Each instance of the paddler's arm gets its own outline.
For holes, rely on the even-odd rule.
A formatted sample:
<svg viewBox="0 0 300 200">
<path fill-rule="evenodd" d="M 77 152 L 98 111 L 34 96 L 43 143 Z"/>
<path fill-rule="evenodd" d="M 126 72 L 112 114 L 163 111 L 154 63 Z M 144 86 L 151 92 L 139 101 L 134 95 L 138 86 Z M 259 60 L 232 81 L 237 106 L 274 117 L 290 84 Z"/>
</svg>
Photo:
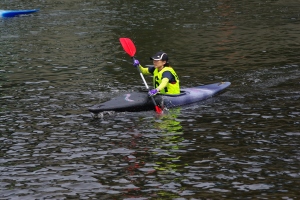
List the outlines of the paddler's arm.
<svg viewBox="0 0 300 200">
<path fill-rule="evenodd" d="M 167 78 L 163 78 L 161 84 L 156 88 L 158 91 L 158 92 L 165 88 L 169 82 L 169 79 Z"/>
<path fill-rule="evenodd" d="M 142 74 L 147 75 L 151 75 L 151 74 L 148 69 L 146 66 L 146 68 L 140 65 L 139 66 L 140 70 Z"/>
<path fill-rule="evenodd" d="M 139 67 L 140 70 L 142 74 L 146 75 L 150 75 L 153 73 L 149 72 L 149 69 L 147 68 L 145 68 L 141 65 L 140 64 L 139 60 L 135 59 L 133 59 L 133 66 L 135 67 Z"/>
</svg>

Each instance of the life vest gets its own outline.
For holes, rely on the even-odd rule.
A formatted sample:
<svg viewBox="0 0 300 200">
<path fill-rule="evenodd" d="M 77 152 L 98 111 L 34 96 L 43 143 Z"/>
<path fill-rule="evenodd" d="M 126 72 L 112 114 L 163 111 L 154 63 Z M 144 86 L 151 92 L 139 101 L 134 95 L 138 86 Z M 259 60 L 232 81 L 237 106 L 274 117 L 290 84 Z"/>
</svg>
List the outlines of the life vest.
<svg viewBox="0 0 300 200">
<path fill-rule="evenodd" d="M 174 68 L 170 67 L 165 66 L 161 71 L 158 71 L 158 69 L 155 69 L 153 73 L 153 78 L 154 88 L 156 88 L 161 84 L 162 80 L 162 74 L 166 71 L 168 71 L 172 73 L 172 74 L 175 78 L 175 82 L 173 83 L 169 82 L 165 88 L 161 90 L 160 91 L 161 94 L 180 94 L 180 90 L 179 79 L 176 73 L 173 69 Z"/>
</svg>

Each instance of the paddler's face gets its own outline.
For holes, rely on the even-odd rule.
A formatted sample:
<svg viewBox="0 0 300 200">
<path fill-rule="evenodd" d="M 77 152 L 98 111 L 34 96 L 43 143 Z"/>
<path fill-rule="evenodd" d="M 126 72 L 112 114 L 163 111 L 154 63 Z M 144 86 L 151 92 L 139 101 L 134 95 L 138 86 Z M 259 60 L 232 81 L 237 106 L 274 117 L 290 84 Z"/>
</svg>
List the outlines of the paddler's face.
<svg viewBox="0 0 300 200">
<path fill-rule="evenodd" d="M 154 67 L 159 69 L 160 70 L 163 68 L 166 63 L 166 61 L 158 60 L 153 60 L 153 63 Z"/>
</svg>

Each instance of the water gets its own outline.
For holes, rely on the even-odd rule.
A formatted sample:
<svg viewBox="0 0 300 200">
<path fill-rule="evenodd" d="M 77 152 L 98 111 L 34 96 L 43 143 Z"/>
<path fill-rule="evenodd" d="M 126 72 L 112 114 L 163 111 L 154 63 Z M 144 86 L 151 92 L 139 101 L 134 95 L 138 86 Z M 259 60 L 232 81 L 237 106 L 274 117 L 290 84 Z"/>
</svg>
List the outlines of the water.
<svg viewBox="0 0 300 200">
<path fill-rule="evenodd" d="M 299 195 L 299 135 L 300 112 L 299 101 L 299 3 L 294 1 L 231 1 L 227 0 L 211 1 L 182 1 L 166 0 L 140 2 L 135 0 L 111 1 L 53 1 L 25 2 L 16 0 L 0 2 L 1 9 L 41 9 L 39 13 L 0 21 L 1 44 L 0 49 L 0 143 L 1 147 L 0 170 L 1 174 L 0 199 L 254 199 L 296 199 Z M 222 81 L 229 81 L 233 84 L 223 93 L 204 102 L 171 110 L 162 116 L 156 116 L 155 112 L 117 113 L 96 120 L 91 117 L 87 107 L 107 100 L 123 92 L 144 88 L 142 81 L 118 41 L 119 37 L 130 37 L 137 47 L 136 55 L 142 64 L 151 64 L 148 58 L 160 49 L 168 52 L 172 64 L 181 78 L 182 88 Z M 145 77 L 149 84 L 152 78 Z"/>
</svg>

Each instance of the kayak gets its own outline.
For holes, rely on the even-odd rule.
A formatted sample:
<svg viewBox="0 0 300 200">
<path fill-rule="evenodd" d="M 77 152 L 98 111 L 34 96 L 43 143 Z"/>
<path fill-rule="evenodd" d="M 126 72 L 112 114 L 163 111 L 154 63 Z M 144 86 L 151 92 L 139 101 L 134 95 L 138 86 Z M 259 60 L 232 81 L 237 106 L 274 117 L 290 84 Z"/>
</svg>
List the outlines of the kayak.
<svg viewBox="0 0 300 200">
<path fill-rule="evenodd" d="M 34 9 L 30 10 L 0 10 L 0 18 L 5 18 L 14 17 L 19 15 L 28 14 L 34 13 L 39 11 L 39 9 Z"/>
<path fill-rule="evenodd" d="M 180 94 L 176 95 L 158 95 L 154 96 L 154 99 L 157 105 L 158 105 L 162 108 L 170 108 L 177 107 L 194 103 L 202 101 L 215 95 L 223 90 L 232 84 L 229 82 L 221 82 L 217 83 L 188 88 L 182 89 Z M 153 102 L 149 97 L 147 91 L 142 92 L 136 92 L 126 93 L 103 103 L 95 105 L 87 109 L 92 113 L 96 115 L 101 112 L 111 111 L 120 112 L 134 112 L 154 110 L 154 106 Z"/>
</svg>

